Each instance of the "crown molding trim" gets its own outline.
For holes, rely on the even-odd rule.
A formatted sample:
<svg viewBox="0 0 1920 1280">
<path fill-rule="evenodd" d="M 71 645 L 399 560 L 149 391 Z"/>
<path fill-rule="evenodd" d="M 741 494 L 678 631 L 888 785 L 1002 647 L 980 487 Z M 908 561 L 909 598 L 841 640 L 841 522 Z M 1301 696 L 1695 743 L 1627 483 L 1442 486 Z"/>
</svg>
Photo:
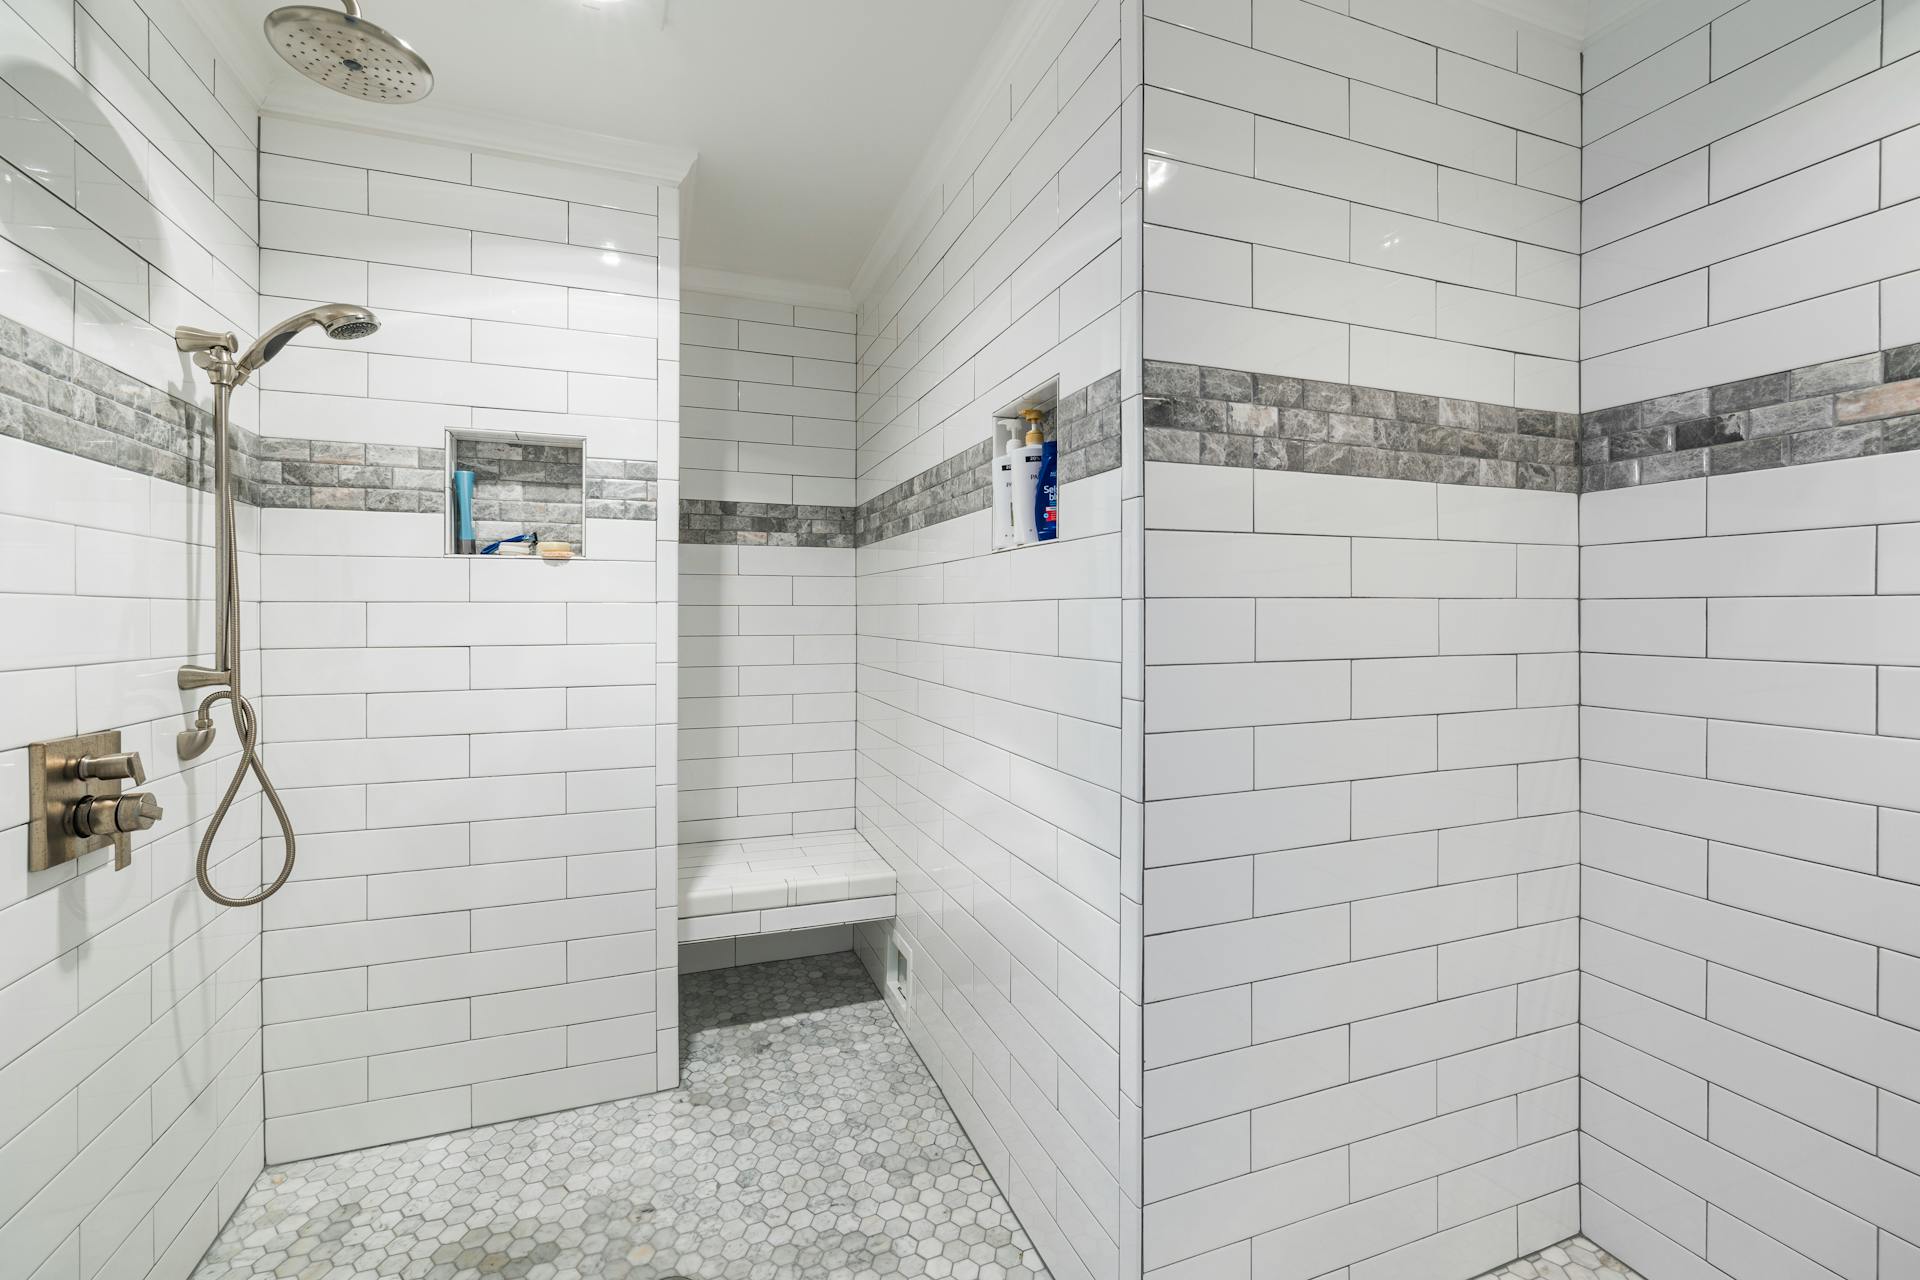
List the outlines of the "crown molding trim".
<svg viewBox="0 0 1920 1280">
<path fill-rule="evenodd" d="M 1482 6 L 1570 39 L 1581 40 L 1586 36 L 1589 5 L 1582 0 L 1477 0 Z"/>
<path fill-rule="evenodd" d="M 1655 0 L 1478 0 L 1482 5 L 1576 41 L 1584 42 L 1619 27 L 1636 13 L 1650 6 Z"/>
<path fill-rule="evenodd" d="M 929 190 L 950 162 L 961 141 L 969 136 L 997 95 L 1004 95 L 1004 105 L 1011 109 L 1012 88 L 1008 70 L 1018 65 L 1069 4 L 1077 4 L 1082 11 L 1090 8 L 1086 0 L 1040 0 L 1036 3 L 1017 4 L 985 51 L 976 69 L 954 101 L 960 106 L 949 114 L 928 143 L 922 159 L 855 274 L 849 291 L 855 299 L 864 299 L 874 287 L 883 264 L 895 252 L 924 207 Z"/>
<path fill-rule="evenodd" d="M 699 154 L 693 149 L 531 123 L 521 118 L 439 108 L 425 104 L 380 107 L 360 104 L 302 81 L 283 81 L 269 92 L 260 110 L 263 115 L 418 141 L 426 141 L 467 150 L 553 164 L 606 171 L 676 187 L 687 183 Z"/>
<path fill-rule="evenodd" d="M 844 288 L 709 268 L 687 267 L 682 270 L 682 286 L 685 290 L 852 313 L 855 309 L 851 292 Z"/>
</svg>

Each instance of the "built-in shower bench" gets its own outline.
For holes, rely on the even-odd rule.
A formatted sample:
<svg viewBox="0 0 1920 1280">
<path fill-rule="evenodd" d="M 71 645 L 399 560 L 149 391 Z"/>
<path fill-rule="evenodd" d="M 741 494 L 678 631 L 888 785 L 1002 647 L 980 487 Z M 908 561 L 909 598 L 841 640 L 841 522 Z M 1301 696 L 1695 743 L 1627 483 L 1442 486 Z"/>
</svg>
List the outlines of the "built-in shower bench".
<svg viewBox="0 0 1920 1280">
<path fill-rule="evenodd" d="M 857 832 L 838 832 L 682 845 L 680 853 L 679 900 L 679 937 L 683 944 L 893 918 L 895 911 L 895 872 Z"/>
</svg>

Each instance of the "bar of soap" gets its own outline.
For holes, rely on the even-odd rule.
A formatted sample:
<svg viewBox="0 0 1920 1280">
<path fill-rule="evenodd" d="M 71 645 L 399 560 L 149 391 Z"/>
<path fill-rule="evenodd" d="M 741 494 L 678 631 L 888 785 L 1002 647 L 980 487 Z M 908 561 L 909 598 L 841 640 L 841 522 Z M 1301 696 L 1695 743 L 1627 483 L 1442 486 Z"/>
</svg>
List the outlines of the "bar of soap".
<svg viewBox="0 0 1920 1280">
<path fill-rule="evenodd" d="M 567 560 L 573 558 L 574 552 L 570 542 L 549 542 L 543 541 L 538 544 L 537 553 L 541 558 L 551 560 Z"/>
</svg>

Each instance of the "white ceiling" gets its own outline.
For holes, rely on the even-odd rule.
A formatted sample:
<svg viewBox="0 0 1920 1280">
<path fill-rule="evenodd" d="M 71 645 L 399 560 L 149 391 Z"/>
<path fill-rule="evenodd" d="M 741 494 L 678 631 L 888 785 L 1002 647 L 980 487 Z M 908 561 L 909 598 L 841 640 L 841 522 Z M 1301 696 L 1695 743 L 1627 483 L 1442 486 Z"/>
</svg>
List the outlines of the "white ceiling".
<svg viewBox="0 0 1920 1280">
<path fill-rule="evenodd" d="M 405 39 L 433 65 L 437 86 L 423 107 L 484 116 L 518 115 L 524 122 L 696 150 L 699 157 L 685 219 L 685 259 L 690 266 L 846 288 L 1015 0 L 440 0 L 362 0 L 363 15 Z M 270 53 L 259 26 L 277 0 L 222 0 L 221 44 L 252 59 L 246 71 L 267 78 L 268 102 L 296 109 L 311 86 Z M 360 118 L 405 130 L 408 107 L 367 108 Z M 313 88 L 323 101 L 358 106 Z"/>
</svg>

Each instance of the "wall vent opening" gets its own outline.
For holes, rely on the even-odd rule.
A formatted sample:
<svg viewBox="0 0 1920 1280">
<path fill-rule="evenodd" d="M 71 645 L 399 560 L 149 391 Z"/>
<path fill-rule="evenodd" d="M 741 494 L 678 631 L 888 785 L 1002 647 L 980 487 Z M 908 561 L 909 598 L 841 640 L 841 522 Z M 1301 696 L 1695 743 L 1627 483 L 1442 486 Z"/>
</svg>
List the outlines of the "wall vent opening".
<svg viewBox="0 0 1920 1280">
<path fill-rule="evenodd" d="M 896 936 L 890 936 L 887 969 L 887 985 L 890 993 L 904 1006 L 910 1006 L 912 993 L 912 951 Z"/>
</svg>

